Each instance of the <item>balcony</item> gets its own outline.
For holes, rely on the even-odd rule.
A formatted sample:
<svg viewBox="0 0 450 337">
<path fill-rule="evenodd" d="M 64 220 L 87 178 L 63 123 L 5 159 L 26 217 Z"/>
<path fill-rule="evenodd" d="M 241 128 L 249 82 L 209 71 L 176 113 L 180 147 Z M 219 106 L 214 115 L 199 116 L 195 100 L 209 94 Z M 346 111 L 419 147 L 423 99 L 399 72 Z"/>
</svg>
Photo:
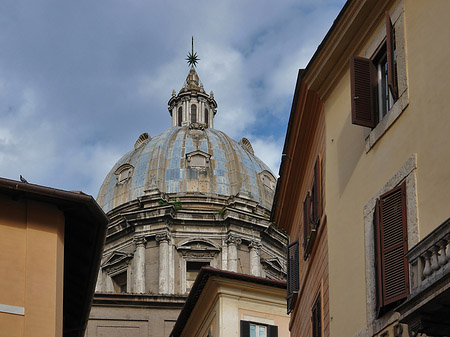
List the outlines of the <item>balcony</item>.
<svg viewBox="0 0 450 337">
<path fill-rule="evenodd" d="M 423 333 L 429 336 L 450 336 L 450 217 L 437 228 L 407 252 L 407 258 L 409 263 L 410 285 L 410 294 L 405 302 L 395 309 L 400 313 L 400 322 L 408 324 L 410 329 L 416 333 Z"/>
</svg>

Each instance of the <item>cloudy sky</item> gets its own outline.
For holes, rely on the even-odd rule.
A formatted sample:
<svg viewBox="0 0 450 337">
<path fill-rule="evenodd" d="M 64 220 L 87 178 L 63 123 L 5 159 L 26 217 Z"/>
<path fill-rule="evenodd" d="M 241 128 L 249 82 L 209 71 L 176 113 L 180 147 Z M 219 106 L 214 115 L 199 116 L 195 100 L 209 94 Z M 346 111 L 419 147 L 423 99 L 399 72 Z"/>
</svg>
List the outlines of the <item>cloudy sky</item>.
<svg viewBox="0 0 450 337">
<path fill-rule="evenodd" d="M 80 0 L 74 1 L 48 0 L 0 0 L 0 176 L 17 180 L 22 174 L 29 182 L 69 190 L 82 190 L 96 197 L 103 179 L 116 161 L 133 146 L 139 135 L 146 131 L 153 137 L 172 126 L 166 105 L 173 89 L 180 90 L 189 70 L 184 58 L 191 47 L 191 35 L 195 40 L 195 48 L 200 58 L 197 70 L 207 92 L 213 90 L 219 106 L 214 125 L 236 140 L 246 137 L 250 140 L 257 156 L 264 160 L 277 175 L 298 70 L 306 65 L 344 4 L 344 0 L 190 0 Z"/>
</svg>

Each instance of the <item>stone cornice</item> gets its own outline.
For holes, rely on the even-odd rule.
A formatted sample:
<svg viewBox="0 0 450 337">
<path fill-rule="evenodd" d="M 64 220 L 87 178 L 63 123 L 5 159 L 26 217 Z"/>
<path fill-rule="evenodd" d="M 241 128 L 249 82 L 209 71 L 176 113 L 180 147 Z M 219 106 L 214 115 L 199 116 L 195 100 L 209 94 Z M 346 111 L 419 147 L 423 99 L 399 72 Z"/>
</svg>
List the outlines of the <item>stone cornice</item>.
<svg viewBox="0 0 450 337">
<path fill-rule="evenodd" d="M 141 307 L 148 308 L 149 306 L 156 307 L 177 308 L 181 309 L 186 301 L 187 296 L 181 295 L 165 295 L 147 294 L 105 293 L 95 293 L 93 299 L 93 306 L 124 307 Z"/>
</svg>

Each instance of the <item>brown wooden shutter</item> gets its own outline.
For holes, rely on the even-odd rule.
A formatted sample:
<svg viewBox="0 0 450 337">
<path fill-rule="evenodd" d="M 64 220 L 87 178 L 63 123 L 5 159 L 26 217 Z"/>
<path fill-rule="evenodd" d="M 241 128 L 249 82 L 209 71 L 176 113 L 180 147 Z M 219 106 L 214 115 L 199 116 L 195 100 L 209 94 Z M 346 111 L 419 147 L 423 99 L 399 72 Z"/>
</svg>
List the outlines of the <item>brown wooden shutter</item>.
<svg viewBox="0 0 450 337">
<path fill-rule="evenodd" d="M 308 242 L 308 237 L 310 233 L 311 225 L 311 208 L 312 200 L 310 192 L 308 192 L 303 204 L 304 220 L 304 246 L 305 250 Z"/>
<path fill-rule="evenodd" d="M 394 29 L 388 12 L 386 11 L 385 15 L 386 19 L 386 46 L 387 52 L 388 74 L 388 84 L 394 97 L 394 99 L 398 98 L 398 90 L 396 74 L 395 46 L 395 40 Z"/>
<path fill-rule="evenodd" d="M 240 324 L 240 337 L 250 337 L 250 322 L 248 321 L 242 321 L 241 319 Z"/>
<path fill-rule="evenodd" d="M 290 243 L 287 250 L 287 309 L 288 313 L 292 311 L 292 307 L 291 303 L 295 292 L 299 291 L 299 244 L 298 239 L 297 241 Z"/>
<path fill-rule="evenodd" d="M 322 214 L 322 176 L 321 163 L 321 159 L 320 154 L 317 158 L 314 169 L 314 193 L 313 198 L 314 196 L 313 205 L 313 211 L 314 223 L 317 227 L 320 223 L 320 219 Z"/>
<path fill-rule="evenodd" d="M 374 79 L 376 75 L 375 67 L 370 59 L 368 59 L 356 56 L 352 56 L 350 60 L 351 90 L 351 100 L 352 122 L 354 124 L 373 128 L 376 126 L 377 120 L 375 105 L 374 83 Z"/>
<path fill-rule="evenodd" d="M 319 293 L 315 302 L 312 309 L 312 318 L 311 316 L 312 324 L 312 336 L 315 337 L 321 337 L 321 294 Z"/>
<path fill-rule="evenodd" d="M 406 190 L 404 183 L 379 197 L 379 215 L 380 233 L 379 262 L 380 266 L 382 287 L 381 306 L 385 306 L 404 298 L 408 295 L 409 291 L 408 264 L 405 255 L 408 249 L 406 210 Z"/>
<path fill-rule="evenodd" d="M 268 327 L 268 337 L 278 337 L 278 326 L 270 325 Z"/>
<path fill-rule="evenodd" d="M 375 260 L 376 280 L 377 312 L 377 318 L 380 314 L 380 310 L 383 305 L 382 273 L 381 265 L 381 235 L 380 212 L 380 199 L 376 199 L 376 204 L 374 217 L 375 237 L 375 242 L 376 256 Z"/>
</svg>

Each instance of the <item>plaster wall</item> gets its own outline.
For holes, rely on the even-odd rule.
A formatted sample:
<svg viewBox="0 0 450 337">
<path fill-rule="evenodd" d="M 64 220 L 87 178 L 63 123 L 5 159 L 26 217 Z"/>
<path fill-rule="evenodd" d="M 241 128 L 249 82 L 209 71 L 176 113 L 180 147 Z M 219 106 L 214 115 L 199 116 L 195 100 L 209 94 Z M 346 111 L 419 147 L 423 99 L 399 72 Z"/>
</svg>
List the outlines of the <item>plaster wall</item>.
<svg viewBox="0 0 450 337">
<path fill-rule="evenodd" d="M 0 304 L 15 307 L 21 313 L 15 314 L 0 311 L 0 336 L 62 336 L 63 290 L 64 231 L 64 216 L 56 207 L 43 203 L 21 200 L 17 201 L 0 196 L 0 262 L 0 270 L 7 271 L 0 279 Z"/>
<path fill-rule="evenodd" d="M 249 250 L 247 246 L 241 245 L 237 248 L 238 264 L 237 272 L 246 274 L 250 274 L 250 259 Z"/>
<path fill-rule="evenodd" d="M 367 328 L 369 323 L 366 301 L 366 268 L 373 268 L 365 263 L 364 207 L 403 166 L 412 155 L 416 154 L 417 166 L 415 180 L 419 240 L 450 216 L 447 205 L 450 198 L 450 191 L 446 185 L 450 178 L 448 167 L 450 156 L 448 129 L 450 118 L 448 111 L 448 79 L 450 75 L 450 46 L 447 41 L 450 33 L 447 16 L 450 6 L 448 1 L 421 2 L 404 0 L 403 21 L 405 44 L 406 80 L 408 100 L 403 112 L 369 149 L 366 145 L 366 138 L 369 134 L 369 129 L 351 124 L 351 104 L 349 68 L 344 73 L 325 102 L 326 132 L 326 212 L 329 225 L 328 234 L 330 293 L 330 331 L 332 336 L 353 336 Z M 362 56 L 383 25 L 380 19 L 380 25 L 367 40 L 367 44 L 356 52 Z M 389 8 L 391 13 L 398 3 Z M 346 309 L 342 310 L 343 302 Z"/>
<path fill-rule="evenodd" d="M 141 308 L 130 306 L 119 306 L 113 307 L 93 306 L 92 308 L 85 335 L 87 337 L 93 336 L 98 337 L 102 336 L 111 337 L 167 337 L 172 330 L 180 310 L 176 309 L 153 308 L 149 307 L 145 308 Z"/>
<path fill-rule="evenodd" d="M 158 260 L 159 254 L 159 247 L 157 246 L 155 241 L 151 241 L 147 243 L 146 254 L 146 275 L 145 273 L 146 281 L 146 289 L 148 293 L 154 294 L 158 294 L 158 274 L 159 258 Z"/>
</svg>

